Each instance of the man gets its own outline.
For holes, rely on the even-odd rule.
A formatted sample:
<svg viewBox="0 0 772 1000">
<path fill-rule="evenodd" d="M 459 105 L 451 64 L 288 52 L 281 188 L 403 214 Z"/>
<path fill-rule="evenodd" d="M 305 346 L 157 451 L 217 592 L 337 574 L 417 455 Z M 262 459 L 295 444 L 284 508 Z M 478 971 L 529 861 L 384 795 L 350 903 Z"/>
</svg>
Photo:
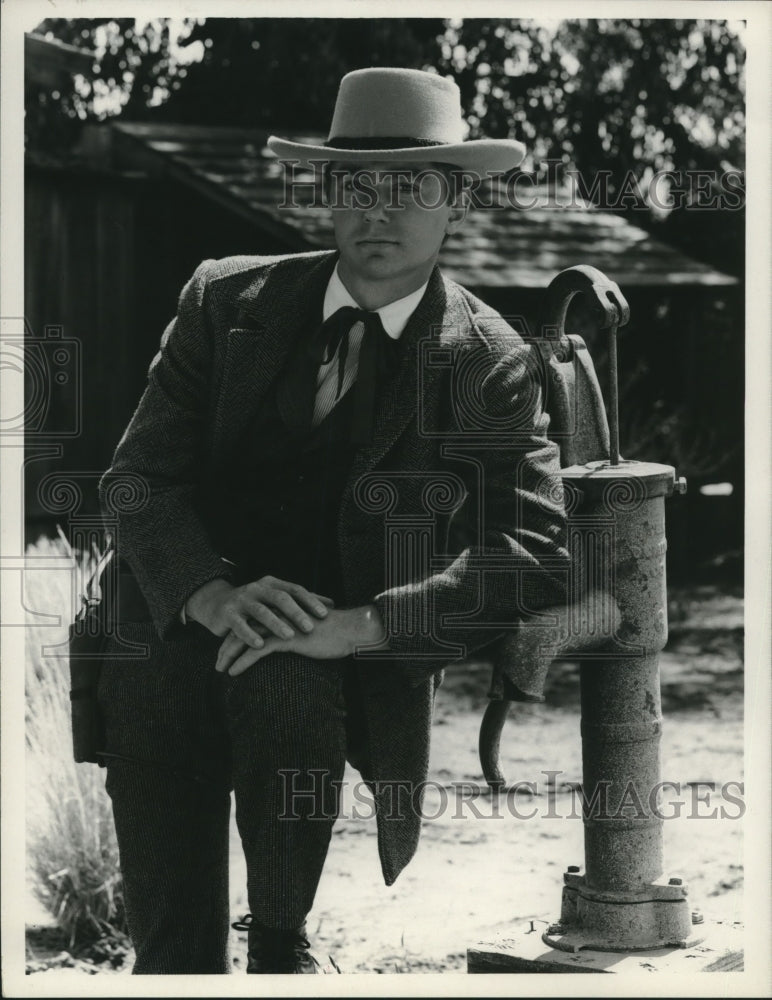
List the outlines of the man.
<svg viewBox="0 0 772 1000">
<path fill-rule="evenodd" d="M 443 277 L 436 264 L 440 247 L 464 222 L 466 203 L 444 187 L 453 170 L 500 173 L 521 162 L 523 147 L 511 140 L 464 141 L 458 88 L 435 74 L 399 69 L 365 69 L 343 77 L 327 145 L 312 148 L 274 138 L 268 144 L 279 156 L 326 161 L 337 252 L 204 261 L 187 284 L 149 372 L 149 384 L 100 485 L 101 502 L 148 606 L 147 620 L 122 621 L 120 640 L 148 644 L 150 656 L 108 661 L 99 684 L 106 734 L 107 788 L 113 802 L 129 924 L 137 955 L 135 973 L 228 972 L 228 825 L 230 788 L 248 866 L 248 972 L 319 972 L 304 933 L 337 813 L 336 791 L 347 757 L 369 783 L 375 800 L 382 872 L 390 885 L 415 852 L 420 828 L 420 787 L 427 774 L 431 711 L 442 668 L 519 626 L 532 610 L 562 599 L 567 558 L 556 449 L 547 439 L 537 368 L 523 339 L 473 295 Z M 136 502 L 115 504 L 117 481 L 139 483 Z"/>
</svg>

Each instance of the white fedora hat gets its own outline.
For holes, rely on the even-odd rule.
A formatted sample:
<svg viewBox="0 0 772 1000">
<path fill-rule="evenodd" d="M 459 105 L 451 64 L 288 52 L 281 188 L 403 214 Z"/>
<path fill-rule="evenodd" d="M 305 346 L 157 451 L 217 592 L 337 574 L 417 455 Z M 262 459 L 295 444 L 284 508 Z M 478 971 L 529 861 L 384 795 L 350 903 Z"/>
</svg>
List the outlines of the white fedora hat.
<svg viewBox="0 0 772 1000">
<path fill-rule="evenodd" d="M 293 159 L 305 163 L 318 160 L 352 162 L 381 161 L 442 162 L 484 174 L 505 172 L 517 166 L 526 154 L 524 144 L 512 139 L 482 139 L 465 141 L 459 89 L 455 82 L 430 72 L 398 68 L 367 68 L 350 72 L 341 80 L 328 139 L 324 145 L 311 145 L 270 136 L 266 145 L 281 159 Z"/>
</svg>

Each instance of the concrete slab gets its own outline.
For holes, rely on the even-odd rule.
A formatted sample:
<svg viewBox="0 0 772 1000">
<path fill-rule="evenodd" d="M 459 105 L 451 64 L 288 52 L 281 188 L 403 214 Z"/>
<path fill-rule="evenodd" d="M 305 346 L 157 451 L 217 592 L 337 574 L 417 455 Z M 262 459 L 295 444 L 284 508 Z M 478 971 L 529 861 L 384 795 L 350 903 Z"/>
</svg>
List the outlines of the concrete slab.
<svg viewBox="0 0 772 1000">
<path fill-rule="evenodd" d="M 545 944 L 541 936 L 552 920 L 522 920 L 490 940 L 476 944 L 467 950 L 467 971 L 472 974 L 505 973 L 638 973 L 642 971 L 676 973 L 744 971 L 744 948 L 743 929 L 740 923 L 707 922 L 695 928 L 702 938 L 701 943 L 689 948 L 673 948 L 624 953 L 583 950 L 572 953 L 557 950 Z"/>
</svg>

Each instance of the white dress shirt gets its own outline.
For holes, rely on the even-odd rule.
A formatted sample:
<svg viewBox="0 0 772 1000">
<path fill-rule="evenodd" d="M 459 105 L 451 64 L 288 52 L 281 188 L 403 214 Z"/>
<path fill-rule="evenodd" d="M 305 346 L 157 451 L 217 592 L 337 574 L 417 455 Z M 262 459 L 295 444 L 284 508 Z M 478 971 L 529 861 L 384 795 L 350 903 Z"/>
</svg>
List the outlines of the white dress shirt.
<svg viewBox="0 0 772 1000">
<path fill-rule="evenodd" d="M 428 283 L 406 296 L 376 309 L 386 333 L 394 340 L 399 339 L 409 319 L 423 296 Z M 317 426 L 333 407 L 336 401 L 339 349 L 328 362 L 321 365 L 318 372 L 316 402 L 312 420 L 313 426 Z M 346 306 L 361 308 L 349 292 L 340 277 L 337 264 L 327 286 L 323 306 L 323 322 L 339 309 Z M 349 344 L 341 393 L 341 398 L 356 379 L 359 353 L 365 325 L 358 320 L 349 331 Z"/>
<path fill-rule="evenodd" d="M 398 340 L 426 290 L 429 281 L 408 295 L 387 304 L 376 310 L 387 335 L 393 339 Z M 318 425 L 336 403 L 339 349 L 332 358 L 320 366 L 317 378 L 317 396 L 312 421 L 313 426 Z M 342 307 L 349 306 L 359 309 L 361 308 L 349 292 L 340 277 L 337 264 L 328 283 L 323 304 L 323 322 Z M 359 352 L 365 325 L 358 320 L 349 333 L 349 346 L 341 392 L 341 397 L 356 380 Z M 186 624 L 186 606 L 179 611 L 182 624 Z"/>
</svg>

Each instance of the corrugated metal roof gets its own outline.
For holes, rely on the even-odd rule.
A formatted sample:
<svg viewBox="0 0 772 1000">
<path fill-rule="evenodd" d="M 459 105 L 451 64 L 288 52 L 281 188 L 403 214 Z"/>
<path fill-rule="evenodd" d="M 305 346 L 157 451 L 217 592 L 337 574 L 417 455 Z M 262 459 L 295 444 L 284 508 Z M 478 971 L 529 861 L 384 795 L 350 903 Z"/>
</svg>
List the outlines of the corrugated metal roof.
<svg viewBox="0 0 772 1000">
<path fill-rule="evenodd" d="M 622 286 L 696 286 L 737 284 L 737 280 L 685 255 L 618 215 L 578 203 L 559 190 L 550 197 L 547 189 L 522 189 L 521 207 L 505 203 L 507 198 L 499 198 L 502 207 L 473 209 L 461 230 L 444 245 L 440 260 L 447 276 L 475 288 L 545 288 L 558 271 L 577 263 L 591 263 Z M 328 209 L 306 203 L 295 207 L 284 206 L 283 167 L 265 147 L 266 134 L 243 129 L 120 122 L 111 125 L 115 138 L 115 154 L 121 164 L 167 174 L 191 186 L 300 250 L 334 246 Z M 310 135 L 289 137 L 319 144 L 324 137 Z M 296 182 L 311 177 L 297 172 Z M 525 208 L 526 198 L 537 206 Z"/>
</svg>

